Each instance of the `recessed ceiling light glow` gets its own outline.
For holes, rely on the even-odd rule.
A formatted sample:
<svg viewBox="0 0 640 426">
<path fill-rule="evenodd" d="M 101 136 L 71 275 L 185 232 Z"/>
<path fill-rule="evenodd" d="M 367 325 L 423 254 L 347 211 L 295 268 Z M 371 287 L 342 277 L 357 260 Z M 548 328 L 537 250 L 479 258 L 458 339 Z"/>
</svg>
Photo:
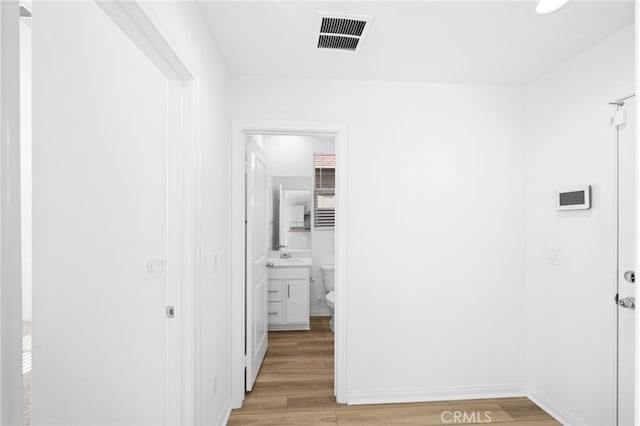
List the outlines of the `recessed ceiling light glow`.
<svg viewBox="0 0 640 426">
<path fill-rule="evenodd" d="M 539 0 L 539 1 L 536 7 L 536 12 L 539 14 L 545 14 L 553 12 L 559 9 L 566 4 L 569 0 Z"/>
</svg>

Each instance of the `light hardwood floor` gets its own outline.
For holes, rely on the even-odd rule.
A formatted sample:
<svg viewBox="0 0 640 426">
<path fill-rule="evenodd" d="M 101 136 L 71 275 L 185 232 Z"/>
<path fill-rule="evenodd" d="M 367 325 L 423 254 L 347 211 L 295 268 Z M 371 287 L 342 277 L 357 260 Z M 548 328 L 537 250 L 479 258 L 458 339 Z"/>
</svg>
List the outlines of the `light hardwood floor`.
<svg viewBox="0 0 640 426">
<path fill-rule="evenodd" d="M 269 333 L 269 348 L 252 392 L 247 392 L 242 409 L 233 410 L 228 425 L 276 425 L 280 426 L 377 425 L 435 425 L 454 424 L 451 420 L 454 412 L 464 412 L 478 420 L 477 424 L 487 423 L 483 413 L 490 412 L 491 423 L 520 426 L 547 426 L 560 424 L 527 398 L 513 398 L 419 403 L 348 406 L 336 403 L 333 394 L 333 368 L 334 336 L 329 327 L 329 319 L 325 317 L 311 317 L 311 331 L 282 331 Z"/>
</svg>

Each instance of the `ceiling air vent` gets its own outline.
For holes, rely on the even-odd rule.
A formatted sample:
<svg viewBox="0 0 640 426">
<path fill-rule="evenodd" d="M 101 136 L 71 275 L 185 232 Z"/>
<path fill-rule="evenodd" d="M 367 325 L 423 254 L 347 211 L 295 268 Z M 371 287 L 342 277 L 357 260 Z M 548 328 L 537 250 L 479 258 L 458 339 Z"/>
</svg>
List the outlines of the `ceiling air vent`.
<svg viewBox="0 0 640 426">
<path fill-rule="evenodd" d="M 317 28 L 314 43 L 315 47 L 320 50 L 333 50 L 357 52 L 361 47 L 370 25 L 372 21 L 372 17 L 368 16 L 358 16 L 327 12 L 318 12 Z"/>
</svg>

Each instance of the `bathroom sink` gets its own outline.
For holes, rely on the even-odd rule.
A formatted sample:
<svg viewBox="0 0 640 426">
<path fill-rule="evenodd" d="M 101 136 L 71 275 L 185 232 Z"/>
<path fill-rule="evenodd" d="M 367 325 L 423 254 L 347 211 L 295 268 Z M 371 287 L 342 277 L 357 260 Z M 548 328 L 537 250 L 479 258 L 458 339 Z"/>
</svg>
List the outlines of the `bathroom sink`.
<svg viewBox="0 0 640 426">
<path fill-rule="evenodd" d="M 275 267 L 300 266 L 312 266 L 312 262 L 311 258 L 290 258 L 286 259 L 280 258 L 271 258 L 267 261 Z"/>
</svg>

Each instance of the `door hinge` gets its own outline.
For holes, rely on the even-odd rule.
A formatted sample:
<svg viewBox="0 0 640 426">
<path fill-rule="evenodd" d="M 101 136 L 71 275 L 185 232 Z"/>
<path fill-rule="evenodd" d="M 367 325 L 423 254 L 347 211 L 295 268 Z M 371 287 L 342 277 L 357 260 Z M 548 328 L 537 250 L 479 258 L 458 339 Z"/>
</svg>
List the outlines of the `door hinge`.
<svg viewBox="0 0 640 426">
<path fill-rule="evenodd" d="M 244 355 L 243 358 L 243 367 L 246 368 L 248 364 L 248 359 L 247 355 Z"/>
<path fill-rule="evenodd" d="M 611 118 L 611 126 L 621 126 L 625 124 L 626 122 L 626 111 L 623 109 L 619 109 L 614 112 L 614 113 Z"/>
<path fill-rule="evenodd" d="M 175 316 L 175 307 L 173 306 L 167 306 L 166 309 L 166 314 L 167 318 L 174 318 Z"/>
</svg>

